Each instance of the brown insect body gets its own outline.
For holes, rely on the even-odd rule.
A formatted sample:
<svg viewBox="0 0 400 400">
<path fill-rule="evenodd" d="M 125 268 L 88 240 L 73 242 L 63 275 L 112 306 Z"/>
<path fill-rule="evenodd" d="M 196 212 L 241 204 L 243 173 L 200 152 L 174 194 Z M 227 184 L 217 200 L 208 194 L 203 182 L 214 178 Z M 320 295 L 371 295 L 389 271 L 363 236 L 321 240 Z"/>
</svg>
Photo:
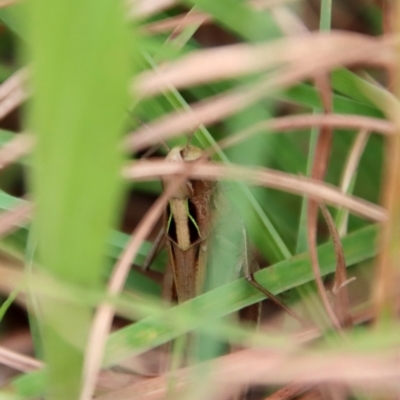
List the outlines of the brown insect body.
<svg viewBox="0 0 400 400">
<path fill-rule="evenodd" d="M 253 275 L 259 268 L 252 258 L 248 246 L 247 234 L 241 218 L 214 181 L 198 180 L 185 180 L 170 200 L 163 218 L 164 233 L 169 259 L 164 276 L 163 289 L 163 299 L 172 302 L 181 303 L 244 275 L 251 284 L 284 309 L 291 315 L 300 321 L 302 320 L 271 293 L 256 282 Z M 197 362 L 227 351 L 226 344 L 200 333 L 196 337 L 191 334 L 187 336 L 186 348 L 182 365 L 186 365 L 192 352 L 196 352 Z M 205 157 L 202 150 L 193 146 L 173 148 L 166 157 L 167 161 L 184 162 L 190 167 L 190 163 Z M 257 303 L 240 310 L 239 317 L 241 321 L 254 326 L 258 325 L 261 309 L 261 303 Z M 168 186 L 173 178 L 163 179 L 164 188 Z M 236 398 L 247 399 L 247 391 L 245 390 Z M 200 355 L 196 349 L 202 349 Z"/>
<path fill-rule="evenodd" d="M 200 294 L 203 290 L 207 258 L 207 243 L 212 224 L 214 211 L 212 198 L 214 194 L 216 184 L 212 181 L 202 180 L 187 180 L 180 187 L 170 201 L 164 216 L 164 222 L 166 242 L 170 260 L 164 277 L 163 295 L 166 300 L 174 300 L 180 303 L 188 300 Z M 192 146 L 182 148 L 177 147 L 171 150 L 167 157 L 167 160 L 179 162 L 194 162 L 204 155 L 199 148 Z M 169 181 L 165 180 L 163 185 L 168 185 Z"/>
<path fill-rule="evenodd" d="M 243 223 L 229 202 L 221 192 L 215 181 L 201 180 L 187 180 L 176 191 L 164 214 L 164 228 L 169 261 L 165 272 L 163 286 L 163 299 L 172 302 L 181 303 L 199 295 L 205 291 L 226 283 L 237 278 L 244 273 L 255 273 L 258 269 L 258 265 L 253 262 L 247 246 L 247 237 Z M 204 157 L 204 152 L 199 148 L 191 146 L 173 148 L 166 157 L 167 161 L 185 162 L 189 164 Z M 240 311 L 239 316 L 242 321 L 257 326 L 261 310 L 261 302 L 247 307 Z M 163 181 L 165 187 L 171 182 L 169 178 Z"/>
</svg>

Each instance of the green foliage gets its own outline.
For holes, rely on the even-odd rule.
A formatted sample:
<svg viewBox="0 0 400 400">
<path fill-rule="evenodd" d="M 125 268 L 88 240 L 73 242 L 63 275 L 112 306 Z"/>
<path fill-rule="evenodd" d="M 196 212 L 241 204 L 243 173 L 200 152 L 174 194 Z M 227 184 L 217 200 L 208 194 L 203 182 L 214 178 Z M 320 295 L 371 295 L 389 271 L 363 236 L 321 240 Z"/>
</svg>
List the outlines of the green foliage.
<svg viewBox="0 0 400 400">
<path fill-rule="evenodd" d="M 80 293 L 75 299 L 42 295 L 38 289 L 32 296 L 40 305 L 36 313 L 47 369 L 24 375 L 12 382 L 17 394 L 23 397 L 46 395 L 50 399 L 78 398 L 81 382 L 83 358 L 94 307 L 107 299 L 121 315 L 130 319 L 143 318 L 109 336 L 103 366 L 110 366 L 128 356 L 142 353 L 192 330 L 199 330 L 218 340 L 228 340 L 240 344 L 256 341 L 262 343 L 260 336 L 220 319 L 262 299 L 262 295 L 242 279 L 224 285 L 182 305 L 168 309 L 144 297 L 142 302 L 136 302 L 128 295 L 139 293 L 155 297 L 160 295 L 160 286 L 135 270 L 130 271 L 125 287 L 129 294 L 110 299 L 105 294 L 104 282 L 110 277 L 112 267 L 129 241 L 129 236 L 115 229 L 120 217 L 123 188 L 120 175 L 123 157 L 120 151 L 121 134 L 126 126 L 154 122 L 173 112 L 189 110 L 190 104 L 250 83 L 246 79 L 230 80 L 196 86 L 181 92 L 173 89 L 154 97 L 127 100 L 128 80 L 140 72 L 154 69 L 159 64 L 182 57 L 202 47 L 194 33 L 196 29 L 190 26 L 180 37 L 179 45 L 165 33 L 137 35 L 136 23 L 129 25 L 124 21 L 122 1 L 69 1 L 33 0 L 26 6 L 17 5 L 0 10 L 0 19 L 28 49 L 24 55 L 32 69 L 31 87 L 34 95 L 28 107 L 24 126 L 34 133 L 37 142 L 33 156 L 20 161 L 19 168 L 28 170 L 28 188 L 36 207 L 33 224 L 27 223 L 0 241 L 1 251 L 22 261 L 30 244 L 31 267 L 45 271 L 71 294 Z M 240 182 L 228 194 L 237 206 L 248 228 L 251 241 L 271 267 L 256 274 L 259 282 L 276 294 L 297 288 L 313 280 L 305 242 L 305 216 L 300 197 L 264 188 L 250 188 Z M 313 152 L 308 149 L 315 136 L 308 130 L 284 133 L 263 132 L 226 152 L 218 149 L 214 157 L 216 161 L 261 166 L 304 176 L 308 171 Z M 322 106 L 319 93 L 310 82 L 302 82 L 272 93 L 265 93 L 264 98 L 212 127 L 198 126 L 192 142 L 204 148 L 216 146 L 216 140 L 227 137 L 289 108 L 289 112 L 319 112 Z M 245 2 L 233 0 L 184 0 L 183 4 L 209 13 L 217 24 L 240 41 L 265 43 L 281 37 L 282 33 L 268 11 L 256 11 Z M 335 112 L 383 118 L 385 112 L 384 105 L 392 99 L 386 90 L 344 68 L 339 68 L 331 73 L 333 107 Z M 353 194 L 375 202 L 379 201 L 383 158 L 383 139 L 372 135 L 361 159 Z M 357 217 L 351 217 L 348 236 L 343 239 L 347 267 L 355 266 L 375 255 L 377 227 Z M 338 186 L 346 158 L 353 142 L 354 133 L 346 130 L 336 130 L 327 181 Z M 322 275 L 327 276 L 336 270 L 332 245 L 324 243 L 318 247 Z M 24 202 L 0 190 L 0 209 L 11 210 Z M 142 183 L 130 185 L 133 191 L 159 194 L 161 185 Z M 372 349 L 378 341 L 367 331 L 357 332 L 358 338 Z M 145 241 L 134 263 L 142 265 L 152 245 Z M 143 20 L 142 24 L 175 15 L 178 11 L 173 9 Z M 15 135 L 7 131 L 0 131 L 0 144 L 7 144 Z M 330 9 L 324 8 L 321 27 L 327 30 L 330 19 Z M 165 254 L 157 258 L 155 269 L 162 270 L 166 262 Z M 0 309 L 3 316 L 14 297 L 14 291 Z M 185 136 L 168 141 L 169 146 L 187 142 Z M 328 238 L 325 233 L 318 240 L 322 244 Z M 0 79 L 3 74 L 4 63 L 0 63 Z M 9 67 L 4 70 L 4 78 L 11 72 Z M 332 342 L 322 340 L 321 348 Z M 322 1 L 324 7 L 330 7 L 328 1 Z M 2 188 L 8 187 L 2 179 Z"/>
<path fill-rule="evenodd" d="M 104 249 L 110 230 L 118 215 L 122 189 L 119 173 L 122 163 L 122 157 L 117 147 L 122 130 L 122 121 L 127 104 L 126 87 L 129 77 L 128 54 L 128 34 L 123 22 L 122 2 L 107 1 L 100 3 L 93 1 L 54 2 L 45 0 L 31 2 L 27 10 L 29 25 L 29 56 L 32 61 L 32 84 L 35 95 L 29 111 L 28 126 L 37 136 L 30 180 L 33 196 L 36 202 L 34 240 L 37 241 L 37 258 L 43 270 L 65 281 L 91 287 L 99 287 L 104 269 Z M 84 305 L 75 305 L 60 301 L 50 301 L 39 298 L 41 315 L 36 316 L 40 321 L 42 339 L 47 366 L 47 391 L 49 398 L 58 399 L 77 398 L 80 390 L 83 355 L 90 327 L 92 310 Z"/>
</svg>

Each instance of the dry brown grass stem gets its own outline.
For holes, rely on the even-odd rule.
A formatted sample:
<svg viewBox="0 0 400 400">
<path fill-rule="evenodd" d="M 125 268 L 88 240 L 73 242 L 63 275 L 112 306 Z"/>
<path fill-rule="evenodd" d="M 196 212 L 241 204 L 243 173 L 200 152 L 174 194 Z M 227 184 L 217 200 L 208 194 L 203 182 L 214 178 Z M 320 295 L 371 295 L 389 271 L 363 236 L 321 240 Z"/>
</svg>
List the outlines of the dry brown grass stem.
<svg viewBox="0 0 400 400">
<path fill-rule="evenodd" d="M 383 34 L 388 35 L 393 35 L 396 31 L 397 27 L 396 26 L 397 21 L 396 20 L 396 9 L 397 5 L 396 2 L 385 0 L 380 1 L 382 9 L 382 22 Z M 393 64 L 386 69 L 387 77 L 387 83 L 386 87 L 389 92 L 393 93 L 395 92 L 396 78 L 397 73 L 396 68 L 396 64 Z"/>
<path fill-rule="evenodd" d="M 344 168 L 340 186 L 341 190 L 346 193 L 349 189 L 352 179 L 354 175 L 357 170 L 360 160 L 366 145 L 369 137 L 368 127 L 367 126 L 359 132 L 349 153 L 348 159 Z"/>
<path fill-rule="evenodd" d="M 28 222 L 31 216 L 33 209 L 33 204 L 29 202 L 25 202 L 19 205 L 8 211 L 4 212 L 0 214 L 0 237 L 5 236 L 20 228 L 24 223 Z"/>
<path fill-rule="evenodd" d="M 25 67 L 17 71 L 12 75 L 5 81 L 0 85 L 0 100 L 2 100 L 8 96 L 11 93 L 16 90 L 21 90 L 23 86 L 24 86 L 29 75 L 28 68 Z"/>
<path fill-rule="evenodd" d="M 9 296 L 13 290 L 17 290 L 21 287 L 21 291 L 17 294 L 16 301 L 22 308 L 26 308 L 26 296 L 23 290 L 23 283 L 22 260 L 19 265 L 17 262 L 8 261 L 7 259 L 3 259 L 0 264 L 0 293 L 6 296 Z"/>
<path fill-rule="evenodd" d="M 211 22 L 212 18 L 204 13 L 194 11 L 194 12 L 182 14 L 174 17 L 166 18 L 162 20 L 151 23 L 144 26 L 144 30 L 149 33 L 160 33 L 175 30 L 176 33 L 182 31 L 186 27 L 192 25 L 199 25 Z"/>
<path fill-rule="evenodd" d="M 309 34 L 310 32 L 306 25 L 304 24 L 302 20 L 295 15 L 285 4 L 281 4 L 276 6 L 271 9 L 271 13 L 281 30 L 288 36 L 293 36 Z"/>
<path fill-rule="evenodd" d="M 258 100 L 266 96 L 266 94 L 278 89 L 289 86 L 306 78 L 325 71 L 328 67 L 327 60 L 314 59 L 314 63 L 300 63 L 292 65 L 290 68 L 284 68 L 272 74 L 255 85 L 249 85 L 235 89 L 191 105 L 190 110 L 173 112 L 148 125 L 148 128 L 140 128 L 128 135 L 124 140 L 124 147 L 131 151 L 141 149 L 156 143 L 161 139 L 166 139 L 177 135 L 181 133 L 186 133 L 194 130 L 202 124 L 206 125 L 220 121 L 238 111 Z M 354 57 L 358 52 L 353 53 Z M 329 68 L 333 66 L 329 64 Z"/>
<path fill-rule="evenodd" d="M 360 160 L 368 140 L 370 134 L 369 132 L 369 128 L 365 127 L 359 131 L 352 147 L 350 150 L 343 172 L 341 180 L 340 187 L 343 193 L 348 193 L 351 183 L 351 182 L 357 171 Z M 340 236 L 344 236 L 347 232 L 348 212 L 346 211 L 341 221 L 339 222 L 338 229 Z"/>
<path fill-rule="evenodd" d="M 356 197 L 345 195 L 338 189 L 328 184 L 307 178 L 265 168 L 250 168 L 234 166 L 227 166 L 215 163 L 195 164 L 189 173 L 191 177 L 216 180 L 222 179 L 235 180 L 243 180 L 251 184 L 261 185 L 288 192 L 300 195 L 305 195 L 329 204 L 346 208 L 358 215 L 362 216 L 371 220 L 381 222 L 386 220 L 386 214 L 383 208 Z M 139 180 L 157 179 L 161 176 L 178 175 L 187 173 L 187 166 L 183 166 L 177 163 L 162 161 L 140 161 L 127 166 L 123 170 L 123 176 L 127 179 Z"/>
<path fill-rule="evenodd" d="M 307 36 L 293 37 L 280 39 L 264 44 L 238 44 L 211 49 L 195 51 L 173 63 L 162 65 L 156 71 L 145 72 L 140 75 L 132 87 L 132 91 L 143 97 L 159 94 L 168 89 L 171 84 L 177 89 L 236 77 L 281 67 L 284 73 L 287 69 L 297 69 L 302 72 L 298 80 L 329 71 L 335 67 L 357 63 L 372 66 L 386 66 L 394 61 L 393 43 L 383 40 L 364 35 L 338 31 L 330 33 L 311 33 Z"/>
<path fill-rule="evenodd" d="M 0 363 L 21 372 L 28 372 L 39 369 L 43 367 L 43 363 L 40 361 L 31 357 L 21 354 L 6 348 L 0 345 Z"/>
<path fill-rule="evenodd" d="M 218 142 L 218 146 L 223 149 L 236 145 L 245 140 L 259 133 L 276 133 L 307 128 L 328 126 L 339 129 L 358 129 L 369 130 L 376 133 L 386 135 L 392 135 L 395 131 L 395 126 L 392 122 L 376 118 L 356 115 L 332 114 L 306 114 L 304 115 L 293 115 L 276 118 L 261 122 L 251 127 L 239 132 L 235 133 L 225 139 Z M 20 134 L 0 148 L 0 166 L 5 167 L 16 161 L 31 151 L 33 147 L 34 137 L 28 134 Z M 163 126 L 152 126 L 147 125 L 137 130 L 138 139 L 135 135 L 135 148 L 142 149 L 147 146 L 149 141 L 156 141 L 157 137 L 165 137 L 178 136 L 180 132 L 176 131 L 170 136 L 168 131 L 163 130 Z M 209 149 L 210 156 L 214 153 L 213 149 Z M 186 115 L 190 118 L 190 112 Z M 146 135 L 142 134 L 146 130 Z"/>
<path fill-rule="evenodd" d="M 34 142 L 34 137 L 30 134 L 24 133 L 22 134 L 15 135 L 15 137 L 0 147 L 0 169 L 4 169 L 8 166 L 15 162 L 27 154 L 32 150 Z"/>
<path fill-rule="evenodd" d="M 319 294 L 327 314 L 332 324 L 337 329 L 341 329 L 341 322 L 339 317 L 335 312 L 329 301 L 327 293 L 321 276 L 319 263 L 317 253 L 317 231 L 318 209 L 318 202 L 313 199 L 308 199 L 307 210 L 307 238 L 311 264 Z M 324 180 L 325 172 L 328 166 L 332 144 L 333 132 L 331 126 L 330 125 L 320 126 L 311 171 L 311 178 L 322 181 Z M 309 36 L 310 32 L 301 20 L 286 7 L 277 7 L 273 10 L 273 14 L 281 27 L 289 36 Z M 328 73 L 324 72 L 314 74 L 314 82 L 321 101 L 323 114 L 328 114 L 332 113 L 332 95 L 330 85 L 330 78 Z M 330 227 L 330 215 L 326 215 L 326 221 Z M 335 245 L 335 252 L 339 245 L 334 241 Z"/>
<path fill-rule="evenodd" d="M 339 234 L 335 225 L 335 223 L 329 211 L 325 205 L 321 202 L 320 207 L 329 231 L 331 239 L 333 243 L 336 260 L 336 265 L 334 282 L 334 286 L 332 291 L 333 297 L 333 310 L 338 320 L 341 329 L 344 328 L 351 327 L 353 323 L 350 311 L 350 304 L 348 292 L 348 284 L 346 263 L 344 253 Z"/>
<path fill-rule="evenodd" d="M 381 250 L 378 258 L 376 276 L 374 288 L 374 298 L 378 319 L 384 325 L 393 322 L 397 317 L 395 303 L 398 295 L 396 293 L 400 278 L 400 266 L 399 262 L 400 256 L 400 177 L 400 118 L 398 110 L 389 109 L 389 113 L 396 125 L 396 134 L 388 138 L 386 144 L 383 186 L 381 195 L 383 205 L 388 211 L 388 218 L 382 228 L 380 239 L 380 246 Z M 389 31 L 393 29 L 397 35 L 400 33 L 400 6 L 399 2 L 387 2 L 384 9 L 386 15 L 387 28 Z M 391 88 L 398 99 L 400 95 L 399 73 L 400 63 L 400 49 L 397 45 L 396 50 L 397 57 L 396 63 L 388 68 L 387 72 Z"/>
<path fill-rule="evenodd" d="M 290 383 L 271 395 L 270 395 L 263 400 L 284 400 L 299 396 L 300 394 L 305 392 L 305 391 L 310 389 L 313 385 L 312 384 L 308 384 Z"/>
<path fill-rule="evenodd" d="M 279 352 L 258 350 L 245 350 L 221 357 L 209 366 L 209 370 L 213 371 L 210 387 L 215 387 L 236 384 L 244 385 L 248 382 L 255 384 L 284 384 L 294 381 L 300 384 L 311 384 L 325 382 L 338 382 L 348 384 L 354 389 L 384 390 L 390 393 L 400 393 L 400 368 L 397 355 L 390 351 L 377 354 L 364 354 L 348 351 L 334 351 L 324 352 L 320 354 L 309 352 L 299 355 L 290 355 Z M 135 395 L 135 399 L 157 399 L 164 398 L 167 388 L 167 376 L 164 375 L 140 382 L 98 397 L 97 400 L 117 400 L 129 398 Z M 195 368 L 175 371 L 174 378 L 178 388 L 182 388 L 196 369 Z"/>
<path fill-rule="evenodd" d="M 188 26 L 187 22 L 196 11 L 196 7 L 192 7 L 185 15 L 185 17 L 181 20 L 181 24 L 176 26 L 170 34 L 164 43 L 164 45 L 168 43 L 174 47 L 175 51 L 182 50 L 187 43 L 188 39 L 187 35 L 185 35 L 184 30 L 185 26 Z M 196 22 L 191 22 L 191 35 L 201 26 L 204 21 L 204 17 Z M 155 61 L 157 62 L 157 57 L 155 57 Z"/>
<path fill-rule="evenodd" d="M 127 376 L 115 372 L 114 376 L 105 376 L 100 372 L 98 379 L 98 384 L 101 388 L 105 385 L 114 390 L 109 394 L 97 397 L 97 399 L 106 400 L 112 395 L 117 399 L 122 398 L 125 394 L 129 396 L 132 392 L 137 390 L 137 394 L 143 399 L 156 399 L 164 397 L 168 381 L 168 377 L 164 375 L 151 379 L 141 379 L 139 383 L 136 378 L 131 375 Z M 6 349 L 4 354 L 8 354 L 4 361 L 11 360 L 5 364 L 24 371 L 26 367 L 35 370 L 44 367 L 44 364 L 33 358 L 21 359 L 19 354 Z M 305 330 L 292 336 L 291 344 L 301 345 L 308 343 L 320 337 L 322 331 L 313 328 Z M 290 383 L 286 387 L 272 395 L 271 399 L 283 399 L 289 397 L 291 393 L 300 392 L 313 384 L 311 383 Z M 360 312 L 354 315 L 354 322 L 358 324 L 366 322 L 374 318 L 375 312 L 371 306 L 369 309 Z M 188 375 L 186 370 L 180 370 L 178 373 L 178 387 L 185 387 Z M 274 354 L 287 354 L 287 349 L 280 353 L 279 347 L 275 349 Z M 236 357 L 233 355 L 225 356 L 221 360 L 227 359 L 228 364 L 231 356 Z M 109 375 L 112 371 L 104 371 Z M 246 355 L 247 349 L 242 354 Z M 112 382 L 106 383 L 112 378 Z M 11 280 L 15 283 L 16 279 Z M 17 363 L 20 363 L 19 367 Z"/>
<path fill-rule="evenodd" d="M 332 114 L 305 114 L 303 115 L 291 115 L 272 119 L 258 123 L 244 130 L 237 133 L 232 133 L 232 135 L 218 142 L 218 146 L 222 149 L 235 145 L 250 138 L 254 135 L 262 133 L 276 133 L 318 127 L 329 126 L 336 129 L 359 129 L 368 130 L 385 135 L 392 135 L 395 131 L 395 126 L 392 122 L 376 118 L 356 115 Z"/>
<path fill-rule="evenodd" d="M 28 96 L 24 86 L 28 77 L 28 68 L 24 68 L 12 74 L 13 75 L 0 85 L 0 119 L 4 118 L 8 114 L 15 109 L 25 101 Z"/>
<path fill-rule="evenodd" d="M 19 1 L 16 0 L 4 0 L 0 1 L 0 8 L 3 8 L 14 5 L 15 4 Z"/>
<path fill-rule="evenodd" d="M 128 10 L 128 14 L 129 18 L 136 19 L 142 19 L 147 18 L 162 11 L 175 6 L 178 2 L 175 0 L 127 0 L 126 3 Z M 265 9 L 270 8 L 298 0 L 252 0 L 254 1 L 249 1 L 249 5 L 254 7 L 256 9 Z"/>
<path fill-rule="evenodd" d="M 151 16 L 169 8 L 173 7 L 177 2 L 176 0 L 154 0 L 150 1 L 146 0 L 127 0 L 126 5 L 128 9 L 128 17 L 132 19 L 143 19 Z"/>
</svg>

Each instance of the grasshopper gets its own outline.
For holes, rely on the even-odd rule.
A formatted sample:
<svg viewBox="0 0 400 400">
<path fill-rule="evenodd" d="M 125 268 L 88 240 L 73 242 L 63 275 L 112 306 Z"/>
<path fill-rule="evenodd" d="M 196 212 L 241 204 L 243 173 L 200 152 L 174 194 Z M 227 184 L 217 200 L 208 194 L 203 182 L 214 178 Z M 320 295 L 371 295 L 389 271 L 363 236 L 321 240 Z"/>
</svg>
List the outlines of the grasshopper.
<svg viewBox="0 0 400 400">
<path fill-rule="evenodd" d="M 213 200 L 216 185 L 214 181 L 196 180 L 187 181 L 181 185 L 170 200 L 164 215 L 164 231 L 169 260 L 165 275 L 163 286 L 163 297 L 168 300 L 174 300 L 180 303 L 199 295 L 203 290 L 206 271 L 207 255 L 207 240 L 211 229 L 213 209 Z M 166 160 L 180 162 L 191 162 L 199 159 L 204 154 L 199 148 L 191 146 L 173 148 L 167 155 Z M 168 185 L 169 181 L 164 179 L 164 186 Z"/>
<path fill-rule="evenodd" d="M 157 240 L 165 239 L 169 258 L 164 277 L 162 294 L 165 300 L 180 303 L 192 299 L 205 291 L 207 276 L 213 275 L 211 286 L 215 286 L 237 278 L 243 274 L 249 283 L 302 324 L 305 322 L 301 317 L 255 280 L 254 273 L 258 271 L 258 265 L 252 260 L 248 246 L 248 240 L 244 225 L 223 194 L 215 181 L 198 179 L 194 180 L 186 180 L 178 189 L 170 200 L 163 217 L 163 229 Z M 229 254 L 238 250 L 239 241 L 239 254 L 236 260 L 237 268 L 227 272 L 218 270 L 208 271 L 209 252 L 212 247 L 226 247 Z M 191 163 L 205 157 L 205 153 L 198 147 L 187 145 L 183 147 L 175 147 L 169 151 L 166 160 L 170 161 Z M 241 312 L 241 318 L 256 325 L 259 319 L 261 305 L 257 304 L 248 307 Z M 216 224 L 222 224 L 226 226 L 220 234 L 216 233 Z M 171 183 L 170 178 L 162 180 L 164 187 Z M 233 237 L 233 242 L 224 236 L 228 234 Z"/>
<path fill-rule="evenodd" d="M 163 228 L 155 242 L 153 250 L 148 257 L 152 258 L 161 241 L 165 240 L 169 261 L 166 268 L 163 281 L 162 294 L 164 301 L 181 303 L 191 299 L 210 289 L 236 279 L 241 275 L 245 276 L 248 282 L 281 307 L 289 314 L 303 324 L 303 319 L 255 280 L 253 274 L 259 270 L 258 265 L 252 260 L 248 246 L 247 234 L 241 219 L 233 209 L 215 181 L 211 181 L 199 179 L 193 180 L 188 179 L 182 183 L 171 198 L 163 216 Z M 169 151 L 166 160 L 177 162 L 191 163 L 208 158 L 200 148 L 188 145 L 183 147 L 176 147 Z M 239 312 L 240 320 L 257 327 L 259 321 L 261 309 L 261 302 L 247 307 Z M 173 178 L 163 179 L 164 188 L 171 184 Z M 221 271 L 221 266 L 233 265 L 237 267 Z M 189 335 L 188 348 L 191 347 L 191 338 Z"/>
</svg>

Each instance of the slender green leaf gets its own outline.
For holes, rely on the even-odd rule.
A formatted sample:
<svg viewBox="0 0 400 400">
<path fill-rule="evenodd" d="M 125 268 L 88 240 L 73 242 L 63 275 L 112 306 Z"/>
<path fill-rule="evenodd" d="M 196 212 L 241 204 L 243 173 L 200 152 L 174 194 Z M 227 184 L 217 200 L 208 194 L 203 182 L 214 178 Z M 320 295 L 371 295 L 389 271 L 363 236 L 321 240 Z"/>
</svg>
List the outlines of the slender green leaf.
<svg viewBox="0 0 400 400">
<path fill-rule="evenodd" d="M 107 343 L 104 366 L 110 366 L 132 356 L 137 355 L 195 329 L 208 328 L 209 332 L 222 328 L 215 320 L 234 312 L 248 305 L 256 303 L 262 299 L 263 295 L 255 289 L 244 279 L 239 279 L 178 306 L 167 309 L 154 309 L 152 315 L 136 323 L 121 329 L 111 335 Z M 310 264 L 308 254 L 301 254 L 258 272 L 256 276 L 257 280 L 275 294 L 278 294 L 313 280 L 313 275 Z M 376 241 L 378 226 L 372 225 L 346 236 L 343 240 L 343 246 L 348 267 L 372 257 L 376 254 Z M 42 380 L 43 373 L 34 372 L 34 376 L 28 374 L 15 380 L 13 384 L 18 394 L 27 396 L 40 395 L 44 389 Z M 318 254 L 321 266 L 321 274 L 324 276 L 335 271 L 336 262 L 332 243 L 322 245 L 318 247 Z M 230 329 L 222 331 L 224 336 L 237 334 Z M 137 316 L 135 309 L 141 305 L 132 303 L 130 307 Z M 123 308 L 127 309 L 130 305 L 126 304 Z M 216 322 L 209 324 L 210 320 Z"/>
<path fill-rule="evenodd" d="M 37 135 L 30 185 L 36 204 L 35 220 L 38 245 L 37 254 L 41 267 L 63 280 L 90 287 L 99 286 L 105 266 L 105 248 L 110 228 L 115 222 L 121 199 L 122 187 L 119 172 L 123 161 L 118 146 L 122 128 L 121 123 L 127 106 L 128 60 L 128 39 L 121 1 L 78 1 L 56 2 L 49 0 L 39 0 L 29 3 L 28 11 L 32 83 L 35 95 L 30 109 L 29 129 Z M 44 351 L 47 364 L 47 391 L 50 399 L 66 399 L 77 398 L 80 390 L 83 355 L 93 311 L 87 306 L 54 301 L 42 301 L 40 305 L 41 315 L 37 315 L 42 325 Z"/>
<path fill-rule="evenodd" d="M 139 354 L 149 349 L 172 339 L 191 330 L 200 328 L 205 322 L 219 318 L 261 300 L 263 295 L 246 282 L 244 278 L 226 285 L 169 310 L 157 317 L 150 317 L 120 330 L 112 335 L 108 341 L 106 350 L 105 365 L 111 365 L 128 357 Z M 272 293 L 277 294 L 313 280 L 314 278 L 311 268 L 308 254 L 303 254 L 281 262 L 256 274 L 258 282 L 268 288 Z M 377 226 L 370 226 L 347 236 L 343 239 L 343 245 L 347 267 L 375 255 Z M 337 266 L 332 245 L 328 243 L 319 247 L 318 252 L 321 268 L 321 272 L 323 276 L 333 272 Z M 183 315 L 195 315 L 195 318 L 188 319 L 176 329 L 172 322 L 175 318 L 179 320 Z"/>
</svg>

